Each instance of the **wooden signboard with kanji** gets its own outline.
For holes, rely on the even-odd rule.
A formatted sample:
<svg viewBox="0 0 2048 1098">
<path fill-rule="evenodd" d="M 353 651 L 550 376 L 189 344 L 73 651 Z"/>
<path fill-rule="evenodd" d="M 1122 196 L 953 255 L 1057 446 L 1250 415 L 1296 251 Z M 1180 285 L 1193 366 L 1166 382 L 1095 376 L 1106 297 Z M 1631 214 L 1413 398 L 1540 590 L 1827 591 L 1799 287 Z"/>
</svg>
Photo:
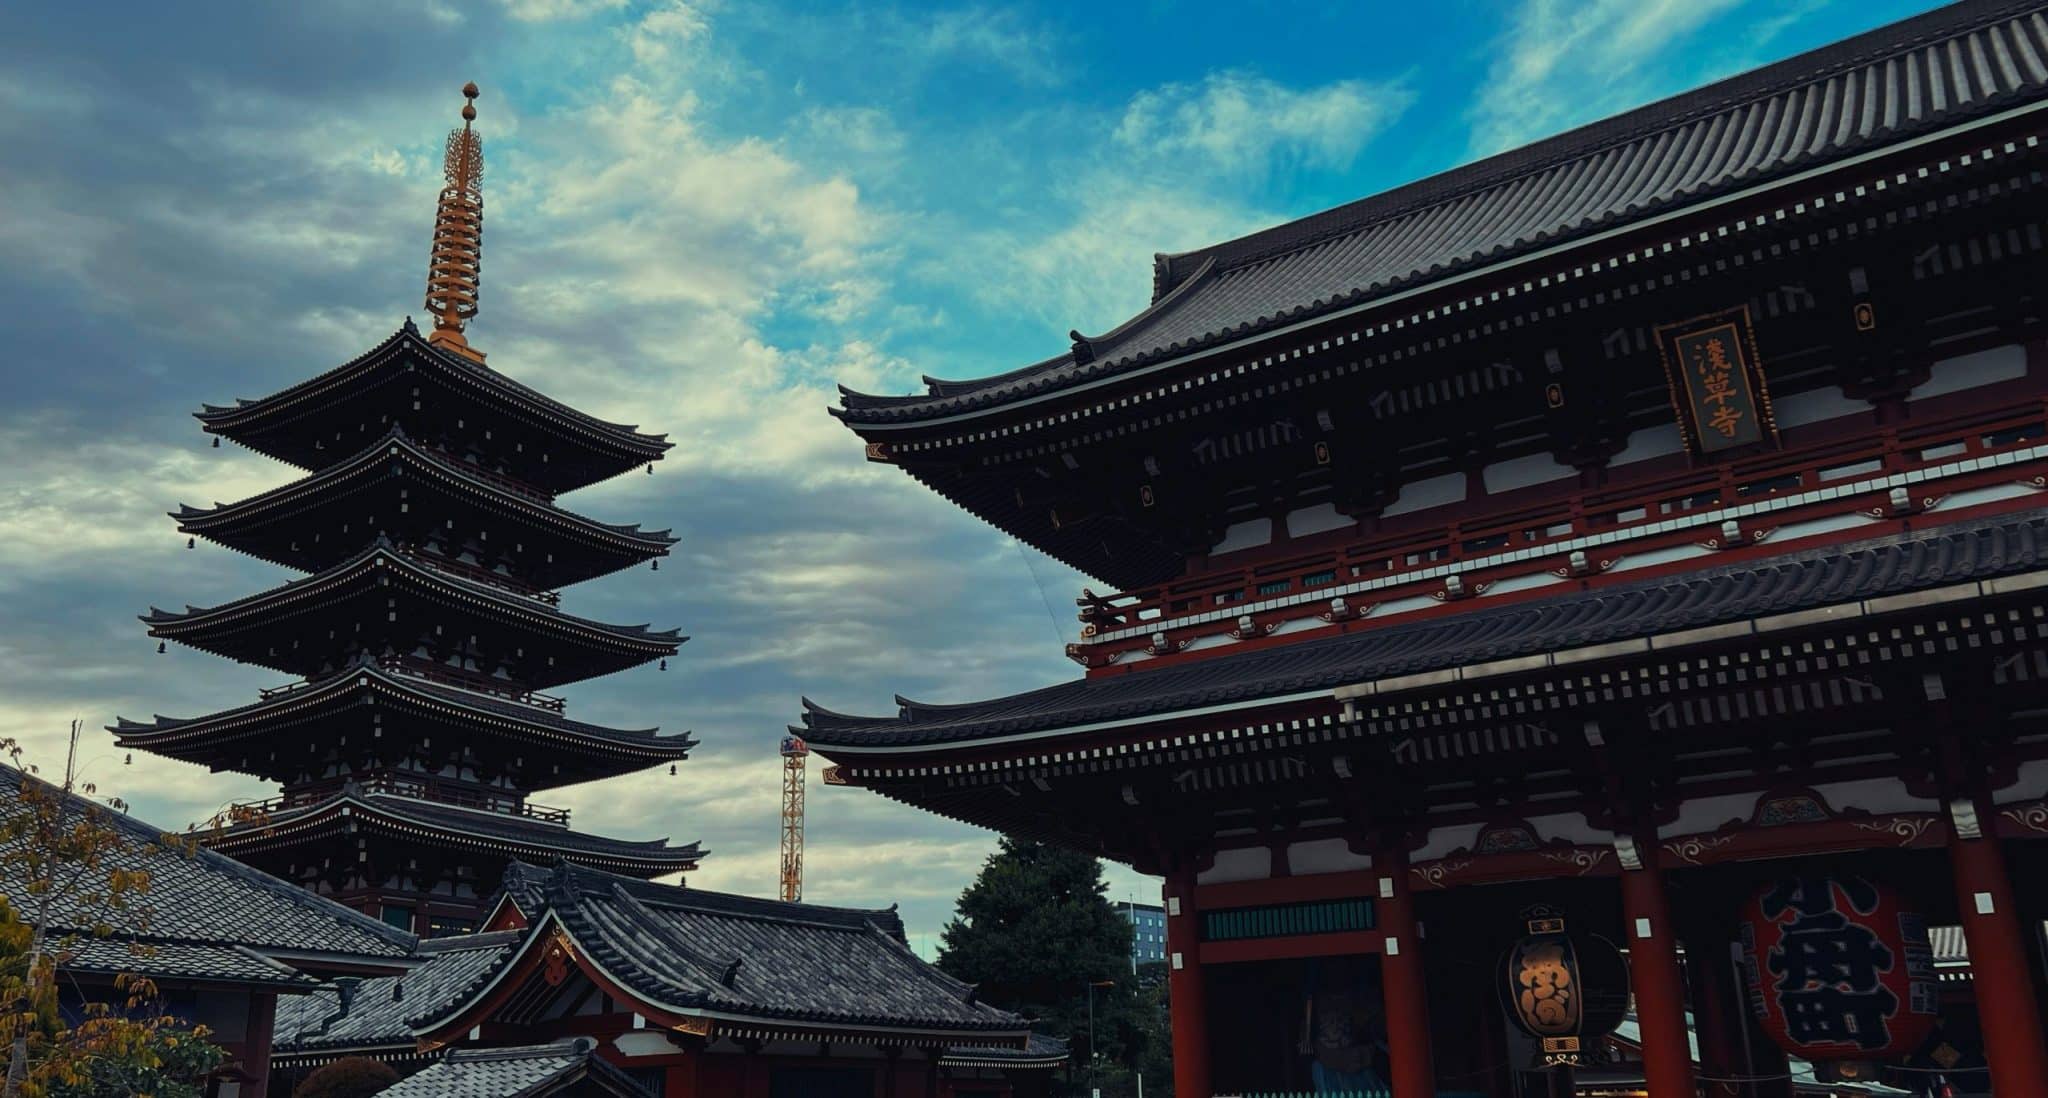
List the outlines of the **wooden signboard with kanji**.
<svg viewBox="0 0 2048 1098">
<path fill-rule="evenodd" d="M 1675 412 L 1688 447 L 1702 455 L 1778 444 L 1778 436 L 1747 305 L 1657 327 L 1655 332 Z"/>
</svg>

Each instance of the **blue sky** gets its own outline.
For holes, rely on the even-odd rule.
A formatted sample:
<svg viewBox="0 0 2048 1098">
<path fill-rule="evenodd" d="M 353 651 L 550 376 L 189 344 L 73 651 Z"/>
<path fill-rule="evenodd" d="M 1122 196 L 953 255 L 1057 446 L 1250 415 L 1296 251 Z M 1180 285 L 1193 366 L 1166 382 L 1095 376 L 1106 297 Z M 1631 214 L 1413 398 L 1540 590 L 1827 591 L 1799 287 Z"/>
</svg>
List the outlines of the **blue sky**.
<svg viewBox="0 0 2048 1098">
<path fill-rule="evenodd" d="M 861 456 L 860 445 L 824 413 L 836 381 L 874 392 L 909 392 L 921 372 L 957 378 L 1009 369 L 1064 348 L 1066 330 L 1103 331 L 1146 303 L 1152 252 L 1185 250 L 1370 193 L 1931 7 L 1911 0 L 1441 0 L 1437 4 L 1169 3 L 940 6 L 638 3 L 608 0 L 247 5 L 89 5 L 28 2 L 0 9 L 0 494 L 0 730 L 55 763 L 65 721 L 195 714 L 244 702 L 279 677 L 186 650 L 158 656 L 133 616 L 150 605 L 212 604 L 280 581 L 282 572 L 213 546 L 187 551 L 163 511 L 241 497 L 291 479 L 287 468 L 231 447 L 212 451 L 188 414 L 202 402 L 263 394 L 355 356 L 419 309 L 441 140 L 475 79 L 488 162 L 483 311 L 471 334 L 497 367 L 594 413 L 668 432 L 680 444 L 655 477 L 624 477 L 564 501 L 599 518 L 674 526 L 684 540 L 674 561 L 573 589 L 566 605 L 589 616 L 681 626 L 694 637 L 666 674 L 649 667 L 566 690 L 581 719 L 694 730 L 705 744 L 676 778 L 659 771 L 546 794 L 589 830 L 703 840 L 713 852 L 693 884 L 763 894 L 775 888 L 776 740 L 806 694 L 838 710 L 887 712 L 893 694 L 950 701 L 1028 689 L 1076 674 L 1060 654 L 1079 578 Z M 808 896 L 825 903 L 901 904 L 914 935 L 935 933 L 993 839 L 856 791 L 818 788 L 811 799 Z M 141 756 L 129 767 L 95 731 L 88 776 L 167 827 L 270 791 L 254 780 Z M 1119 871 L 1112 891 L 1146 896 L 1150 883 Z"/>
</svg>

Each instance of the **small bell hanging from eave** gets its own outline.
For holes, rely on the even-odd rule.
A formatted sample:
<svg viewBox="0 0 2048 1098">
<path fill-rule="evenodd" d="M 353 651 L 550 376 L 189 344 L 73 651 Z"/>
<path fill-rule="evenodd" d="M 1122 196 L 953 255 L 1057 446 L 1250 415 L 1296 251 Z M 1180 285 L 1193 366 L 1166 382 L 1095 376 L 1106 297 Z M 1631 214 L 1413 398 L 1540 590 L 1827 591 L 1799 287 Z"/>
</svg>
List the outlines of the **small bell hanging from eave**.
<svg viewBox="0 0 2048 1098">
<path fill-rule="evenodd" d="M 196 538 L 192 537 L 188 537 L 187 546 L 188 550 L 196 547 Z"/>
<path fill-rule="evenodd" d="M 220 448 L 221 443 L 219 436 L 212 437 L 211 446 L 213 448 Z"/>
<path fill-rule="evenodd" d="M 659 571 L 659 559 L 656 559 L 651 562 L 651 570 L 655 571 Z"/>
<path fill-rule="evenodd" d="M 677 766 L 673 762 L 669 768 L 669 775 L 674 776 L 678 774 Z"/>
<path fill-rule="evenodd" d="M 658 669 L 665 672 L 667 668 L 667 663 L 666 659 L 662 659 L 659 663 Z"/>
<path fill-rule="evenodd" d="M 159 654 L 165 654 L 167 650 L 166 647 L 166 642 L 160 641 L 156 651 Z"/>
<path fill-rule="evenodd" d="M 654 471 L 654 466 L 650 462 L 646 467 L 646 471 L 647 475 L 653 475 Z"/>
</svg>

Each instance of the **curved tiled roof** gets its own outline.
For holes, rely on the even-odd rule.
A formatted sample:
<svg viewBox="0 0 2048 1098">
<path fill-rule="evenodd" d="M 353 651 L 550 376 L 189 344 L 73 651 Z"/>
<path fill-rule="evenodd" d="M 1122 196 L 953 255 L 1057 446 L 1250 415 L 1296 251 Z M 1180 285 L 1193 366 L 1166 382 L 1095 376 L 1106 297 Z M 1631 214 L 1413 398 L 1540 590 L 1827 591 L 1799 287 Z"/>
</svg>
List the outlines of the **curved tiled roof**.
<svg viewBox="0 0 2048 1098">
<path fill-rule="evenodd" d="M 411 1016 L 453 999 L 519 943 L 520 931 L 503 931 L 421 940 L 414 956 L 420 964 L 404 974 L 363 980 L 348 987 L 346 1005 L 341 985 L 331 986 L 309 995 L 278 1002 L 274 1050 L 280 1058 L 312 1053 L 378 1049 L 413 1049 L 415 1042 L 408 1020 Z"/>
<path fill-rule="evenodd" d="M 928 392 L 899 398 L 845 392 L 838 415 L 855 425 L 913 421 L 966 412 L 1096 379 L 1434 282 L 1474 268 L 1594 234 L 2048 98 L 2048 19 L 2039 0 L 1968 0 L 1338 208 L 1198 251 L 1157 259 L 1154 305 L 1106 334 L 1076 338 L 1075 351 L 1003 375 L 972 381 L 929 381 Z"/>
<path fill-rule="evenodd" d="M 220 979 L 259 975 L 245 951 L 251 950 L 273 960 L 326 959 L 359 964 L 402 964 L 415 944 L 414 936 L 205 848 L 189 852 L 164 845 L 165 831 L 120 812 L 94 805 L 127 840 L 123 848 L 108 855 L 108 867 L 147 871 L 152 883 L 137 905 L 145 924 L 137 931 L 147 943 L 169 950 L 165 959 L 184 977 L 197 978 L 209 957 L 219 965 Z M 0 765 L 0 797 L 19 798 L 22 782 L 32 782 L 54 793 L 55 789 L 10 767 Z M 57 926 L 71 928 L 73 919 L 97 923 L 102 915 L 60 910 L 54 917 Z M 13 891 L 1 877 L 0 892 Z M 149 971 L 147 962 L 129 968 Z"/>
<path fill-rule="evenodd" d="M 540 1098 L 545 1095 L 574 1095 L 595 1098 L 656 1098 L 656 1093 L 595 1054 L 596 1040 L 579 1036 L 544 1045 L 450 1050 L 441 1060 L 417 1074 L 379 1092 L 379 1098 Z"/>
<path fill-rule="evenodd" d="M 314 804 L 271 812 L 261 820 L 235 825 L 210 843 L 224 849 L 256 848 L 287 839 L 296 831 L 332 824 L 346 814 L 352 823 L 371 823 L 416 836 L 420 840 L 489 851 L 511 859 L 564 857 L 631 867 L 650 876 L 693 868 L 705 854 L 697 842 L 672 847 L 667 839 L 623 840 L 573 831 L 561 825 L 495 811 L 468 808 L 394 794 L 344 791 Z"/>
<path fill-rule="evenodd" d="M 178 529 L 286 566 L 318 570 L 349 554 L 343 547 L 325 553 L 315 539 L 306 539 L 307 550 L 280 552 L 273 546 L 267 552 L 256 530 L 309 513 L 320 513 L 357 494 L 383 487 L 387 521 L 400 513 L 400 498 L 420 508 L 418 497 L 400 493 L 434 487 L 524 525 L 528 532 L 521 538 L 518 525 L 511 528 L 514 541 L 533 542 L 536 531 L 559 539 L 545 546 L 535 545 L 536 562 L 547 548 L 548 562 L 532 565 L 532 581 L 551 587 L 585 580 L 666 554 L 678 540 L 667 530 L 644 530 L 637 525 L 607 524 L 558 507 L 536 489 L 514 490 L 487 472 L 416 441 L 396 426 L 350 458 L 270 491 L 231 503 L 201 509 L 183 505 L 170 516 L 179 522 Z M 415 525 L 432 523 L 444 508 L 423 508 Z M 580 550 L 572 558 L 553 563 L 555 552 L 568 557 L 564 544 Z"/>
<path fill-rule="evenodd" d="M 654 630 L 645 624 L 615 625 L 569 615 L 556 608 L 512 592 L 434 568 L 395 550 L 389 541 L 380 537 L 371 547 L 321 572 L 213 607 L 188 607 L 182 612 L 153 608 L 140 618 L 152 634 L 280 670 L 304 673 L 320 669 L 264 662 L 223 643 L 251 620 L 273 626 L 291 616 L 296 602 L 310 598 L 346 598 L 348 587 L 374 575 L 403 581 L 425 592 L 444 593 L 474 608 L 477 613 L 501 619 L 505 627 L 530 629 L 548 639 L 573 641 L 618 660 L 631 660 L 624 667 L 673 654 L 685 639 L 678 630 Z M 573 678 L 533 676 L 530 684 L 541 687 Z"/>
<path fill-rule="evenodd" d="M 2048 565 L 2048 510 L 1954 525 L 1862 542 L 1831 546 L 1715 569 L 1583 592 L 1360 631 L 1349 635 L 1070 682 L 1017 695 L 951 706 L 902 701 L 897 715 L 869 717 L 833 713 L 806 700 L 801 734 L 814 749 L 938 745 L 1142 718 L 1189 709 L 1324 690 L 1368 681 L 1646 636 L 2027 571 Z"/>
<path fill-rule="evenodd" d="M 514 412 L 520 421 L 546 425 L 565 440 L 590 449 L 596 473 L 564 478 L 565 470 L 538 463 L 530 475 L 550 481 L 556 491 L 567 491 L 658 458 L 674 445 L 663 435 L 642 434 L 633 426 L 607 422 L 577 411 L 471 359 L 442 350 L 425 340 L 409 318 L 400 330 L 354 360 L 265 397 L 224 406 L 206 405 L 196 415 L 207 432 L 233 438 L 260 451 L 311 470 L 327 463 L 317 458 L 317 444 L 304 434 L 282 430 L 292 422 L 334 403 L 342 395 L 362 392 L 377 385 L 376 374 L 388 371 L 387 381 L 414 369 L 430 371 L 459 392 L 467 393 L 498 409 Z M 252 439 L 251 434 L 279 430 L 283 437 Z"/>
<path fill-rule="evenodd" d="M 506 869 L 506 890 L 536 930 L 550 920 L 562 927 L 592 964 L 652 1005 L 672 1011 L 702 1011 L 784 1025 L 853 1026 L 984 1034 L 983 1040 L 1023 1043 L 1027 1029 L 1021 1018 L 975 1001 L 971 989 L 918 958 L 907 945 L 895 910 L 844 909 L 745 897 L 640 881 L 562 863 L 549 868 L 517 862 Z M 456 1016 L 468 1003 L 459 1002 L 436 1014 L 442 1020 Z M 436 1019 L 417 1018 L 416 1031 L 426 1031 Z M 471 997 L 482 993 L 487 981 L 480 980 Z"/>
<path fill-rule="evenodd" d="M 618 729 L 574 720 L 535 706 L 389 671 L 362 660 L 356 666 L 245 705 L 195 718 L 171 718 L 158 715 L 147 723 L 120 718 L 106 730 L 117 734 L 119 746 L 138 748 L 199 763 L 233 753 L 226 745 L 237 739 L 268 736 L 281 725 L 304 720 L 309 712 L 351 707 L 373 697 L 387 704 L 422 706 L 472 720 L 474 724 L 609 757 L 615 764 L 598 767 L 605 774 L 624 773 L 627 769 L 685 759 L 697 743 L 689 734 L 663 735 L 656 729 Z M 573 768 L 556 785 L 588 780 L 589 768 Z M 533 791 L 552 787 L 542 780 L 527 787 Z"/>
</svg>

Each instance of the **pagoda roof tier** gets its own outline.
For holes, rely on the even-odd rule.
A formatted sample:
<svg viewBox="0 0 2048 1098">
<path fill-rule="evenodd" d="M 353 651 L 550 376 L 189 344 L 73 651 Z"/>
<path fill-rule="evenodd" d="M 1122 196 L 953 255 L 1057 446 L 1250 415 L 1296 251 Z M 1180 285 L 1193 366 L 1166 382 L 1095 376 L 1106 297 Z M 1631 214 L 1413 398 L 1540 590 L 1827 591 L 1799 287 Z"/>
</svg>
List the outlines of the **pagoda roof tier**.
<svg viewBox="0 0 2048 1098">
<path fill-rule="evenodd" d="M 503 460 L 517 478 L 557 494 L 600 481 L 660 458 L 672 445 L 665 436 L 640 433 L 635 427 L 599 420 L 560 403 L 470 359 L 432 346 L 408 320 L 403 328 L 355 360 L 263 398 L 223 406 L 207 405 L 196 415 L 205 430 L 302 468 L 314 471 L 346 459 L 394 424 L 409 424 L 421 437 L 445 432 Z"/>
<path fill-rule="evenodd" d="M 547 495 L 412 439 L 397 426 L 352 457 L 282 487 L 237 502 L 201 509 L 184 506 L 172 515 L 181 530 L 269 561 L 314 572 L 347 558 L 378 533 L 401 543 L 424 544 L 445 536 L 450 528 L 471 534 L 484 530 L 492 535 L 484 546 L 503 553 L 509 569 L 520 579 L 542 588 L 561 587 L 665 555 L 677 540 L 667 532 L 600 523 L 552 505 Z"/>
<path fill-rule="evenodd" d="M 697 742 L 688 735 L 662 735 L 655 729 L 624 730 L 575 721 L 548 707 L 428 679 L 363 660 L 357 666 L 322 679 L 266 692 L 258 702 L 194 718 L 156 717 L 148 723 L 120 719 L 110 728 L 121 746 L 284 782 L 298 778 L 305 754 L 324 752 L 340 736 L 361 731 L 366 705 L 401 723 L 409 731 L 430 732 L 438 743 L 448 736 L 470 739 L 496 757 L 522 747 L 538 753 L 520 774 L 520 789 L 541 790 L 612 776 L 685 759 Z"/>
<path fill-rule="evenodd" d="M 1954 129 L 2048 97 L 2048 26 L 2038 1 L 1966 0 L 1324 212 L 1196 251 L 1155 257 L 1153 304 L 1100 336 L 1075 336 L 1072 350 L 1006 373 L 961 382 L 926 377 L 926 393 L 878 397 L 844 389 L 840 417 L 864 433 L 946 424 L 960 430 L 982 414 L 1033 404 L 1043 409 L 1057 394 L 1094 387 L 1226 345 L 1326 316 L 1385 303 L 1494 267 L 1944 130 Z"/>
<path fill-rule="evenodd" d="M 306 844 L 327 852 L 340 834 L 378 834 L 414 849 L 426 847 L 515 859 L 566 860 L 642 879 L 695 869 L 705 853 L 697 842 L 672 847 L 666 838 L 642 841 L 622 840 L 569 830 L 566 826 L 524 816 L 433 802 L 407 796 L 346 790 L 313 804 L 273 810 L 204 839 L 209 847 L 244 861 L 258 860 L 289 847 Z"/>
<path fill-rule="evenodd" d="M 380 541 L 326 571 L 218 606 L 173 612 L 155 608 L 142 618 L 152 635 L 249 663 L 311 679 L 352 662 L 357 654 L 406 654 L 418 647 L 471 638 L 462 654 L 482 668 L 502 666 L 523 686 L 546 687 L 606 674 L 674 654 L 684 639 L 677 630 L 655 631 L 644 625 L 612 625 L 571 616 L 536 598 L 449 573 Z"/>
<path fill-rule="evenodd" d="M 1439 617 L 1166 666 L 1091 678 L 986 701 L 942 706 L 902 699 L 893 717 L 854 716 L 828 711 L 805 699 L 801 734 L 814 749 L 848 761 L 942 749 L 1002 745 L 1013 751 L 1029 742 L 1138 725 L 1170 718 L 1333 698 L 1336 689 L 1497 666 L 1525 669 L 1531 659 L 1561 666 L 1597 651 L 1616 656 L 1680 643 L 1673 635 L 1723 625 L 1760 633 L 1805 611 L 1831 607 L 1836 615 L 1882 612 L 1885 597 L 1942 588 L 1974 597 L 1980 583 L 2048 567 L 2048 508 L 1777 556 L 1736 565 L 1487 609 L 1482 606 Z"/>
</svg>

